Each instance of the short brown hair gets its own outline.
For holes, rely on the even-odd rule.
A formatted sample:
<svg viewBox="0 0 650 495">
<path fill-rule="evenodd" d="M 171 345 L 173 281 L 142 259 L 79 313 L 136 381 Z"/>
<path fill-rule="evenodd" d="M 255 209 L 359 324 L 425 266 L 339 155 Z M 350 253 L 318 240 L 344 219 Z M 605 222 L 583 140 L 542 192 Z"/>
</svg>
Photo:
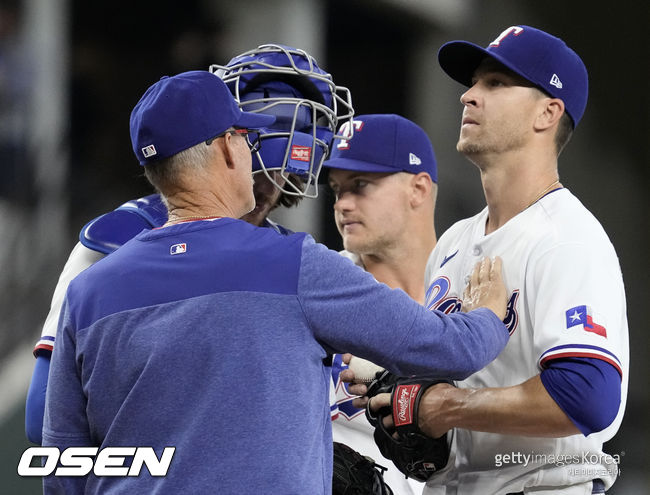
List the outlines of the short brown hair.
<svg viewBox="0 0 650 495">
<path fill-rule="evenodd" d="M 288 207 L 297 206 L 303 197 L 304 196 L 298 195 L 293 195 L 283 192 L 280 196 L 277 203 L 274 208 L 281 205 L 281 206 Z M 291 173 L 288 177 L 288 181 L 290 182 L 300 190 L 304 189 L 304 180 L 301 178 Z"/>
</svg>

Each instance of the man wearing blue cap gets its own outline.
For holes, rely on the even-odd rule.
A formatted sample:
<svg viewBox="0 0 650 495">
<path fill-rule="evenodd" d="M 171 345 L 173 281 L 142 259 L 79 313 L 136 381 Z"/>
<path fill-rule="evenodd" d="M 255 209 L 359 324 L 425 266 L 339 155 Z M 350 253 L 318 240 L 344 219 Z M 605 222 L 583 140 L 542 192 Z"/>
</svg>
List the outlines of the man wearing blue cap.
<svg viewBox="0 0 650 495">
<path fill-rule="evenodd" d="M 336 225 L 343 240 L 344 254 L 373 274 L 379 280 L 393 287 L 400 287 L 419 302 L 424 303 L 423 267 L 436 242 L 434 222 L 434 210 L 437 191 L 437 167 L 433 147 L 424 130 L 406 118 L 392 114 L 357 115 L 353 122 L 355 129 L 352 139 L 340 140 L 334 148 L 331 156 L 323 165 L 329 169 L 328 181 L 335 195 L 334 213 Z M 350 124 L 345 123 L 338 135 L 346 135 Z M 410 264 L 403 263 L 406 258 Z"/>
<path fill-rule="evenodd" d="M 456 385 L 436 385 L 423 394 L 419 416 L 419 427 L 433 438 L 452 430 L 452 454 L 446 469 L 428 480 L 425 494 L 579 494 L 602 493 L 613 484 L 618 473 L 617 457 L 603 453 L 603 444 L 617 432 L 625 409 L 629 363 L 628 335 L 624 286 L 616 253 L 600 223 L 558 179 L 558 157 L 584 113 L 588 90 L 587 70 L 579 56 L 560 39 L 534 28 L 521 25 L 508 28 L 485 48 L 460 40 L 443 45 L 437 55 L 442 69 L 455 80 L 470 88 L 460 98 L 464 108 L 457 149 L 478 167 L 488 207 L 474 217 L 458 222 L 442 235 L 427 265 L 428 307 L 447 312 L 462 308 L 463 283 L 477 257 L 500 255 L 504 260 L 509 303 L 505 322 L 511 335 L 508 346 L 492 364 Z M 387 397 L 372 401 L 373 410 L 386 403 Z"/>
<path fill-rule="evenodd" d="M 270 128 L 261 129 L 261 139 L 264 145 L 253 154 L 253 167 L 255 208 L 241 219 L 254 225 L 272 228 L 283 234 L 292 233 L 287 228 L 272 221 L 268 216 L 278 206 L 296 206 L 303 197 L 313 197 L 322 162 L 330 151 L 338 123 L 352 119 L 351 98 L 347 89 L 335 84 L 331 75 L 319 67 L 313 57 L 303 50 L 276 44 L 265 44 L 234 57 L 225 65 L 212 65 L 209 70 L 222 78 L 243 109 L 277 116 Z M 125 202 L 116 209 L 96 217 L 84 226 L 57 282 L 49 312 L 43 326 L 41 335 L 33 351 L 36 360 L 25 406 L 25 422 L 27 438 L 33 443 L 41 444 L 44 405 L 50 359 L 56 336 L 56 330 L 62 302 L 69 282 L 84 269 L 115 250 L 143 230 L 159 227 L 167 221 L 167 211 L 158 194 L 153 194 Z M 291 151 L 295 148 L 298 152 L 296 156 Z"/>
<path fill-rule="evenodd" d="M 503 349 L 509 336 L 501 320 L 506 313 L 500 261 L 483 260 L 468 288 L 481 296 L 470 301 L 471 312 L 446 316 L 428 312 L 401 291 L 393 291 L 304 233 L 285 235 L 238 220 L 254 207 L 251 151 L 261 146 L 254 130 L 272 123 L 274 117 L 241 111 L 224 82 L 208 71 L 193 71 L 162 79 L 148 89 L 131 113 L 131 137 L 134 153 L 168 209 L 168 220 L 161 228 L 145 230 L 71 281 L 64 302 L 51 363 L 43 431 L 43 446 L 62 450 L 61 463 L 70 465 L 71 446 L 98 448 L 96 463 L 81 462 L 82 476 L 50 475 L 44 479 L 45 493 L 241 493 L 328 494 L 332 488 L 332 443 L 328 397 L 331 372 L 324 360 L 330 352 L 348 351 L 384 366 L 396 374 L 427 374 L 464 378 L 489 363 Z M 128 476 L 127 471 L 143 467 L 130 452 L 136 447 L 152 447 L 159 457 L 174 450 L 164 476 L 154 477 L 145 472 Z M 123 456 L 103 450 L 110 447 L 124 447 Z"/>
<path fill-rule="evenodd" d="M 437 167 L 433 146 L 425 131 L 412 121 L 396 114 L 371 114 L 355 116 L 353 122 L 343 124 L 338 132 L 340 136 L 350 135 L 349 126 L 354 125 L 353 138 L 340 140 L 324 165 L 328 170 L 328 182 L 335 195 L 334 218 L 345 248 L 341 253 L 373 275 L 375 279 L 393 288 L 402 289 L 416 301 L 424 303 L 424 273 L 427 260 L 436 244 L 434 213 L 437 190 Z M 353 396 L 341 381 L 339 373 L 348 367 L 342 361 L 342 355 L 334 356 L 333 369 L 339 415 L 333 423 L 334 440 L 344 443 L 388 468 L 384 478 L 395 492 L 404 495 L 420 493 L 423 485 L 415 480 L 407 480 L 401 472 L 381 455 L 373 440 L 371 427 L 361 409 L 352 406 Z"/>
</svg>

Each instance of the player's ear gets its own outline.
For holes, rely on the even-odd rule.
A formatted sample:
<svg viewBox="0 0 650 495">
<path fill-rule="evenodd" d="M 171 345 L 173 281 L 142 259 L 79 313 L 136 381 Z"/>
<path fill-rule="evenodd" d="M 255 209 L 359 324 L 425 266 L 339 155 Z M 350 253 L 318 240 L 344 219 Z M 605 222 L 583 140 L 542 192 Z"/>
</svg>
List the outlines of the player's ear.
<svg viewBox="0 0 650 495">
<path fill-rule="evenodd" d="M 226 133 L 221 140 L 221 151 L 223 154 L 226 165 L 229 168 L 234 168 L 236 162 L 237 150 L 236 148 L 237 144 L 235 141 L 236 137 L 230 133 Z"/>
<path fill-rule="evenodd" d="M 429 174 L 425 172 L 421 172 L 411 176 L 410 183 L 411 188 L 410 201 L 412 207 L 420 206 L 423 203 L 430 197 L 433 186 L 433 183 Z"/>
<path fill-rule="evenodd" d="M 535 130 L 542 131 L 557 125 L 565 110 L 564 102 L 558 98 L 545 97 L 540 100 L 540 110 L 535 121 Z"/>
</svg>

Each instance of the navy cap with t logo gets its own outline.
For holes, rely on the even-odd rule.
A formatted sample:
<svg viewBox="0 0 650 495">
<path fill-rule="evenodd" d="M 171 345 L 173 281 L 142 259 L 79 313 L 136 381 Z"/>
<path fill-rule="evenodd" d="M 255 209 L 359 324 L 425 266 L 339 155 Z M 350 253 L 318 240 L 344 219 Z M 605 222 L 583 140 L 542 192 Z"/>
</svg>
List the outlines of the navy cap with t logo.
<svg viewBox="0 0 650 495">
<path fill-rule="evenodd" d="M 342 125 L 337 134 L 341 136 L 353 136 L 349 139 L 338 139 L 329 159 L 324 162 L 324 167 L 367 172 L 406 172 L 414 174 L 425 172 L 437 183 L 437 167 L 433 147 L 429 138 L 423 129 L 404 117 L 394 114 L 369 114 L 356 116 L 351 125 L 348 121 Z M 351 134 L 349 125 L 355 126 Z"/>
<path fill-rule="evenodd" d="M 438 52 L 438 59 L 441 67 L 450 77 L 464 85 L 469 87 L 475 70 L 486 56 L 495 59 L 506 67 L 524 78 L 552 97 L 561 99 L 564 103 L 566 112 L 571 118 L 575 127 L 581 119 L 586 107 L 588 95 L 588 76 L 586 68 L 580 57 L 560 39 L 536 28 L 521 25 L 508 27 L 491 43 L 485 48 L 466 41 L 452 41 L 443 45 Z"/>
</svg>

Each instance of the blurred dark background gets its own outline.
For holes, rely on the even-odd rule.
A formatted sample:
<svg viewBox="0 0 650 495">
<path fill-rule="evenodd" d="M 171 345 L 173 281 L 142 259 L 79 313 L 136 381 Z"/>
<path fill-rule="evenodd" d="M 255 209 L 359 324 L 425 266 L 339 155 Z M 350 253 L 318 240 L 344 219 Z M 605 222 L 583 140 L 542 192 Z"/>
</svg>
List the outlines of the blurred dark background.
<svg viewBox="0 0 650 495">
<path fill-rule="evenodd" d="M 266 42 L 278 42 L 307 49 L 332 76 L 337 84 L 350 88 L 356 113 L 399 113 L 417 122 L 429 133 L 438 158 L 440 187 L 435 224 L 439 235 L 456 220 L 474 214 L 485 205 L 477 171 L 454 150 L 459 127 L 461 88 L 439 69 L 435 55 L 442 42 L 464 38 L 485 46 L 510 24 L 530 24 L 561 37 L 581 55 L 590 72 L 590 95 L 586 114 L 560 161 L 561 180 L 600 219 L 618 251 L 627 289 L 631 352 L 630 388 L 626 416 L 619 434 L 606 446 L 609 453 L 621 455 L 621 476 L 609 494 L 647 494 L 648 394 L 648 321 L 642 309 L 650 300 L 647 248 L 649 240 L 650 85 L 647 31 L 650 24 L 650 4 L 639 0 L 624 2 L 587 1 L 453 0 L 253 0 L 243 3 L 209 0 L 115 2 L 67 0 L 0 0 L 0 233 L 4 243 L 0 253 L 0 461 L 0 493 L 40 493 L 40 479 L 20 479 L 15 472 L 19 457 L 28 446 L 23 433 L 24 401 L 34 361 L 30 352 L 40 333 L 56 281 L 81 227 L 90 219 L 127 201 L 151 192 L 131 151 L 128 125 L 129 113 L 146 88 L 162 76 L 227 62 L 232 56 Z M 274 212 L 272 218 L 295 230 L 306 230 L 333 249 L 341 247 L 331 216 L 332 198 L 324 188 L 317 200 L 304 200 L 298 208 Z"/>
</svg>

